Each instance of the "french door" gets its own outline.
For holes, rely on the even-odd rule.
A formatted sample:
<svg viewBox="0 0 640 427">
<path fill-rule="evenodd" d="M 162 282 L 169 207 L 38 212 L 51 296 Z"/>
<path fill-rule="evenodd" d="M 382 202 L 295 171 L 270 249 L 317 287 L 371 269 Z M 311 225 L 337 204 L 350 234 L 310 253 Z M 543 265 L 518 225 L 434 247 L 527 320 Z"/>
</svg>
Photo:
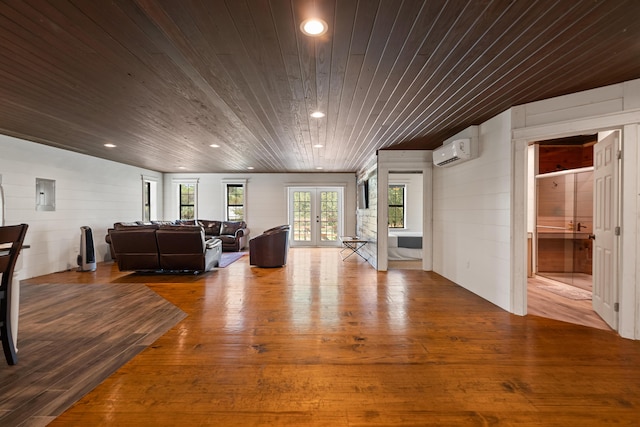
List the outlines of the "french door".
<svg viewBox="0 0 640 427">
<path fill-rule="evenodd" d="M 343 225 L 343 189 L 339 187 L 289 187 L 289 215 L 291 227 L 291 246 L 340 246 L 339 237 L 342 233 Z"/>
</svg>

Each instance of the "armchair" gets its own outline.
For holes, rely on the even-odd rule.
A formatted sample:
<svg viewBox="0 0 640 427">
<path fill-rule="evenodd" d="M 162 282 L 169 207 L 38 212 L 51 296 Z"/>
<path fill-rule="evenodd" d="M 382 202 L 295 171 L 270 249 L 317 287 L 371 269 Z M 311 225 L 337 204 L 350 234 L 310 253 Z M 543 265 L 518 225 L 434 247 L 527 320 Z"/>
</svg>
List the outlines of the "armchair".
<svg viewBox="0 0 640 427">
<path fill-rule="evenodd" d="M 281 225 L 267 230 L 260 235 L 254 238 L 249 241 L 250 253 L 250 265 L 255 265 L 259 267 L 280 267 L 286 265 L 287 256 L 289 245 L 289 225 Z"/>
</svg>

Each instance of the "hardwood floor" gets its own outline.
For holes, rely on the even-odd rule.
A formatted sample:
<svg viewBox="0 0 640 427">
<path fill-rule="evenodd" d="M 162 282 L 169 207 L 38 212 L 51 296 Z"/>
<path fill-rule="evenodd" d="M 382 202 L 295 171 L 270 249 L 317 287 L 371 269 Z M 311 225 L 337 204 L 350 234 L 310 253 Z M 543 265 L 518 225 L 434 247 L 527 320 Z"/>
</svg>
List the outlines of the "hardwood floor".
<svg viewBox="0 0 640 427">
<path fill-rule="evenodd" d="M 158 276 L 119 273 L 112 264 L 101 264 L 93 276 L 70 272 L 32 279 L 28 283 L 73 283 L 90 278 L 92 282 L 147 286 L 188 315 L 56 419 L 50 426 L 173 426 L 178 425 L 263 426 L 468 426 L 502 425 L 569 426 L 636 425 L 640 408 L 640 342 L 624 340 L 612 332 L 534 316 L 516 317 L 435 274 L 418 270 L 393 270 L 379 273 L 361 260 L 342 262 L 337 249 L 291 249 L 285 268 L 265 269 L 250 267 L 246 257 L 223 269 L 200 276 Z"/>
<path fill-rule="evenodd" d="M 34 425 L 45 425 L 149 345 L 187 315 L 146 287 L 135 284 L 77 283 L 92 278 L 93 274 L 73 272 L 41 278 L 41 284 L 23 282 L 21 286 L 21 311 L 18 347 L 19 362 L 16 366 L 0 365 L 0 426 Z M 59 278 L 64 282 L 48 283 Z"/>
<path fill-rule="evenodd" d="M 571 289 L 571 285 L 559 283 L 541 276 L 537 276 L 528 279 L 528 308 L 527 312 L 532 315 L 536 315 L 548 318 L 605 330 L 612 330 L 594 311 L 592 307 L 592 300 L 576 300 L 553 293 L 543 289 L 545 285 L 557 283 L 559 286 L 563 286 Z M 591 286 L 587 280 L 579 280 L 575 282 L 576 287 L 591 292 Z"/>
</svg>

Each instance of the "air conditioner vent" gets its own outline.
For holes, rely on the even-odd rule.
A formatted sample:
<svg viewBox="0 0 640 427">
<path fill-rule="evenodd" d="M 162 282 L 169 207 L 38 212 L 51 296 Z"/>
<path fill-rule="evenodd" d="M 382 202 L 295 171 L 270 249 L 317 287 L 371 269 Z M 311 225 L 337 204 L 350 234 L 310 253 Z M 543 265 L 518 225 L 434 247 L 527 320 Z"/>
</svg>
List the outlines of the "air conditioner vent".
<svg viewBox="0 0 640 427">
<path fill-rule="evenodd" d="M 433 151 L 433 161 L 434 165 L 442 167 L 448 166 L 468 160 L 476 157 L 472 144 L 472 140 L 468 138 L 464 139 L 458 139 L 442 146 Z"/>
</svg>

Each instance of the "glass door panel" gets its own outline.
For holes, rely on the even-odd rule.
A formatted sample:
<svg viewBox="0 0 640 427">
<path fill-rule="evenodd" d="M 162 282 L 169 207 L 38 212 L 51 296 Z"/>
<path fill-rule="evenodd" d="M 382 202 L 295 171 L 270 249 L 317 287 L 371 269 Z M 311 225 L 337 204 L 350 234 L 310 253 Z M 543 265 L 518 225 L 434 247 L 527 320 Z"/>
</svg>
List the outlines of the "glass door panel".
<svg viewBox="0 0 640 427">
<path fill-rule="evenodd" d="M 537 271 L 539 275 L 551 278 L 559 281 L 571 283 L 571 278 L 573 270 L 573 236 L 575 224 L 574 175 L 570 174 L 555 175 L 550 176 L 539 176 L 536 181 L 537 189 L 537 246 L 538 250 L 537 261 Z"/>
<path fill-rule="evenodd" d="M 342 199 L 343 195 L 342 188 L 289 188 L 289 215 L 292 226 L 291 246 L 338 246 L 342 227 Z"/>
<path fill-rule="evenodd" d="M 591 275 L 591 242 L 588 235 L 592 233 L 593 203 L 593 170 L 570 170 L 557 173 L 544 174 L 536 177 L 537 205 L 537 274 L 561 282 L 576 285 L 578 277 L 582 283 Z"/>
<path fill-rule="evenodd" d="M 292 191 L 292 206 L 291 206 L 293 222 L 292 227 L 292 238 L 294 242 L 306 243 L 310 243 L 312 239 L 311 232 L 311 191 Z"/>
<path fill-rule="evenodd" d="M 320 191 L 320 241 L 324 243 L 329 242 L 334 243 L 338 242 L 339 207 L 338 191 L 332 191 Z"/>
</svg>

